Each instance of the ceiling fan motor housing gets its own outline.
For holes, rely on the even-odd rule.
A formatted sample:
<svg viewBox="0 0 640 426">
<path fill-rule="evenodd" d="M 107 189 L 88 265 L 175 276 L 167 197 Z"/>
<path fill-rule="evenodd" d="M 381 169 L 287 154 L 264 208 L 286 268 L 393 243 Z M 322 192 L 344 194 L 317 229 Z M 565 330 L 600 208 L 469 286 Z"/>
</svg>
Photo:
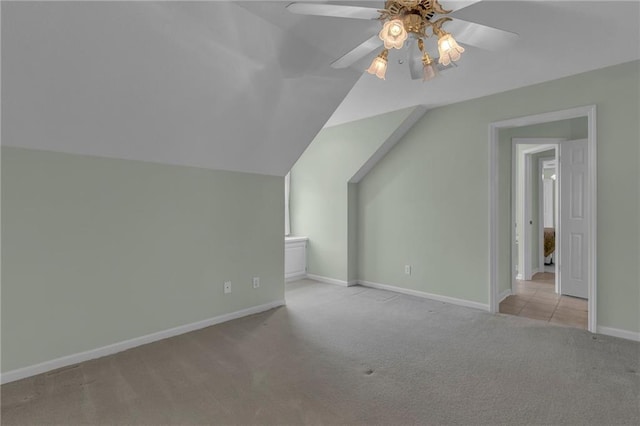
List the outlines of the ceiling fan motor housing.
<svg viewBox="0 0 640 426">
<path fill-rule="evenodd" d="M 404 26 L 406 31 L 411 33 L 420 34 L 424 34 L 425 25 L 425 21 L 419 14 L 413 13 L 409 13 L 404 16 L 403 21 Z"/>
<path fill-rule="evenodd" d="M 417 6 L 422 2 L 419 0 L 397 0 L 397 2 L 404 6 L 408 8 L 412 8 Z"/>
<path fill-rule="evenodd" d="M 385 9 L 381 10 L 380 20 L 402 19 L 405 29 L 408 33 L 412 33 L 418 36 L 425 36 L 426 25 L 431 24 L 431 19 L 436 13 L 441 14 L 446 14 L 451 11 L 444 10 L 437 0 L 387 0 L 385 3 Z"/>
</svg>

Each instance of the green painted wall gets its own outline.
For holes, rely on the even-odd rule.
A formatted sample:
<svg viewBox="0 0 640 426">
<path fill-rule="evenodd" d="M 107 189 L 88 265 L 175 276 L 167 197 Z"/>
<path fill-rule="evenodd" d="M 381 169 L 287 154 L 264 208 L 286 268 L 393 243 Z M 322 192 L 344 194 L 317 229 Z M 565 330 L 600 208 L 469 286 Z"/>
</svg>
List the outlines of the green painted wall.
<svg viewBox="0 0 640 426">
<path fill-rule="evenodd" d="M 291 179 L 290 202 L 292 235 L 309 237 L 308 250 L 308 273 L 343 281 L 353 280 L 357 273 L 357 257 L 353 249 L 349 255 L 349 239 L 354 250 L 356 228 L 349 229 L 349 224 L 355 224 L 356 191 L 348 182 L 364 164 L 416 108 L 409 108 L 382 115 L 323 129 L 310 144 L 291 170 Z"/>
<path fill-rule="evenodd" d="M 283 178 L 277 177 L 75 155 L 2 147 L 2 372 L 7 371 L 266 303 L 284 299 L 283 214 Z M 232 294 L 223 296 L 222 285 L 225 280 L 232 280 Z M 251 276 L 261 276 L 261 288 L 253 290 Z"/>
<path fill-rule="evenodd" d="M 435 109 L 428 112 L 360 183 L 358 190 L 358 227 L 359 279 L 388 284 L 488 304 L 488 126 L 490 122 L 593 104 L 597 104 L 598 158 L 598 325 L 640 332 L 640 271 L 638 257 L 640 246 L 639 207 L 640 163 L 638 118 L 640 114 L 640 62 L 635 61 L 545 83 Z M 499 272 L 500 288 L 507 288 L 510 277 L 511 145 L 499 142 Z M 403 275 L 404 264 L 413 264 L 412 276 Z"/>
</svg>

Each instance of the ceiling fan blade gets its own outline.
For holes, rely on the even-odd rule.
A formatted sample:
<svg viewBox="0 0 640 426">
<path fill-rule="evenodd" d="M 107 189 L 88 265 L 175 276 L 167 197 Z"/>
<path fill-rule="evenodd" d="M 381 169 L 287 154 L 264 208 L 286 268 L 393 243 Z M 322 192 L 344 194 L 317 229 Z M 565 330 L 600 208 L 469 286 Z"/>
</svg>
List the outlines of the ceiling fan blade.
<svg viewBox="0 0 640 426">
<path fill-rule="evenodd" d="M 295 2 L 286 6 L 287 10 L 295 14 L 321 16 L 371 20 L 377 20 L 380 16 L 380 12 L 375 8 L 360 7 L 343 5 L 311 3 L 299 3 Z"/>
<path fill-rule="evenodd" d="M 451 21 L 444 24 L 442 27 L 452 34 L 456 41 L 473 46 L 488 50 L 496 51 L 513 45 L 519 38 L 519 34 L 479 24 L 461 20 L 456 18 Z"/>
<path fill-rule="evenodd" d="M 382 42 L 377 34 L 376 34 L 359 45 L 332 63 L 331 66 L 332 68 L 339 69 L 346 68 L 352 65 L 360 59 L 364 57 L 370 53 L 374 50 L 382 45 Z"/>
<path fill-rule="evenodd" d="M 433 59 L 434 62 L 438 71 L 440 72 L 445 71 L 450 69 L 455 68 L 458 66 L 455 62 L 451 62 L 447 65 L 443 65 L 438 62 L 439 58 L 440 57 L 437 57 Z"/>
<path fill-rule="evenodd" d="M 443 9 L 452 11 L 456 11 L 465 8 L 483 0 L 440 0 L 439 2 Z"/>
</svg>

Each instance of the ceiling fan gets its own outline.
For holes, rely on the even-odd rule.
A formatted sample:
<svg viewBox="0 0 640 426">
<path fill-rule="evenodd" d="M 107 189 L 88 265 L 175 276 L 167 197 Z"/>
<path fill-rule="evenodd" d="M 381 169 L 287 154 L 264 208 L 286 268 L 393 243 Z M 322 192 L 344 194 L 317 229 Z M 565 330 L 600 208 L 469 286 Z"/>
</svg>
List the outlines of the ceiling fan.
<svg viewBox="0 0 640 426">
<path fill-rule="evenodd" d="M 381 79 L 385 79 L 389 49 L 401 49 L 407 46 L 408 62 L 412 80 L 421 78 L 425 81 L 432 79 L 442 70 L 453 67 L 464 51 L 463 47 L 459 46 L 455 39 L 464 44 L 490 50 L 499 50 L 512 44 L 518 39 L 518 35 L 511 32 L 447 16 L 451 13 L 475 3 L 481 0 L 445 1 L 446 8 L 437 0 L 387 0 L 382 9 L 346 5 L 296 2 L 289 4 L 286 9 L 295 14 L 371 20 L 381 20 L 382 28 L 378 34 L 372 36 L 332 63 L 333 68 L 348 68 L 380 46 L 384 47 L 381 53 L 375 58 L 367 71 Z M 425 46 L 425 40 L 432 37 L 437 38 L 438 56 L 432 58 Z"/>
</svg>

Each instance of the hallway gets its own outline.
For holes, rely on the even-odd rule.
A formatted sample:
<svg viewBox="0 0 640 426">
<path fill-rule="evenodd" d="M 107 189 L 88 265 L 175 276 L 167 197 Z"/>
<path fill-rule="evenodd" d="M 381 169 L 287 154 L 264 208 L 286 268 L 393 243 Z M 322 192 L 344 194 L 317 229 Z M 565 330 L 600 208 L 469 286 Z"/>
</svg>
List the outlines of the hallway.
<svg viewBox="0 0 640 426">
<path fill-rule="evenodd" d="M 517 281 L 516 294 L 510 296 L 500 303 L 499 312 L 518 316 L 547 321 L 553 324 L 584 329 L 587 329 L 587 300 L 555 293 L 555 273 L 544 272 L 535 274 L 531 281 Z"/>
</svg>

